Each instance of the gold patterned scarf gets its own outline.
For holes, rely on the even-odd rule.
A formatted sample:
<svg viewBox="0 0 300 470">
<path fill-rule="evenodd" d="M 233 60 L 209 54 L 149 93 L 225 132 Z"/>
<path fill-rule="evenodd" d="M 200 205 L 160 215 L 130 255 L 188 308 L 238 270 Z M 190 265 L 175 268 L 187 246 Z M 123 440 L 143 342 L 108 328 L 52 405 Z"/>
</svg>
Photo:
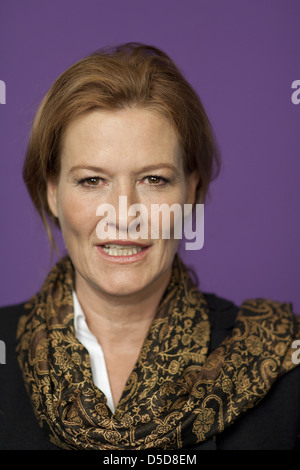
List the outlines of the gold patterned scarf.
<svg viewBox="0 0 300 470">
<path fill-rule="evenodd" d="M 26 387 L 39 423 L 54 444 L 64 449 L 186 449 L 221 432 L 248 409 L 254 407 L 266 394 L 276 379 L 293 368 L 291 343 L 300 333 L 299 319 L 291 313 L 291 304 L 260 299 L 248 300 L 242 304 L 232 331 L 222 344 L 209 355 L 210 333 L 209 308 L 205 297 L 192 282 L 187 270 L 176 255 L 173 265 L 172 277 L 144 343 L 136 364 L 127 382 L 122 397 L 113 414 L 106 404 L 106 397 L 93 383 L 88 352 L 75 336 L 72 293 L 74 288 L 74 269 L 68 257 L 63 258 L 50 272 L 40 292 L 27 303 L 28 313 L 20 319 L 17 336 L 17 354 Z"/>
</svg>

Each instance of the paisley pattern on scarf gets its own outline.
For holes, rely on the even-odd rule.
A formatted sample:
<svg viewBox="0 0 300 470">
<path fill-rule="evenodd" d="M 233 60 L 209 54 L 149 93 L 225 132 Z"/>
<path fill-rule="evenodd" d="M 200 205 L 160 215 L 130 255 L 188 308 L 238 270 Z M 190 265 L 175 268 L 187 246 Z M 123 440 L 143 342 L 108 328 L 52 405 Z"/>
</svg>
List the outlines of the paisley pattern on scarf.
<svg viewBox="0 0 300 470">
<path fill-rule="evenodd" d="M 74 286 L 74 270 L 69 256 L 60 260 L 50 272 L 40 292 L 27 303 L 28 313 L 19 320 L 17 336 L 17 351 L 20 368 L 38 421 L 53 443 L 64 449 L 137 449 L 177 449 L 191 447 L 221 432 L 248 409 L 254 407 L 265 395 L 278 377 L 295 367 L 292 361 L 292 341 L 300 336 L 300 319 L 291 312 L 291 304 L 259 299 L 246 300 L 239 310 L 234 328 L 222 344 L 208 356 L 210 337 L 209 309 L 205 297 L 193 283 L 182 261 L 176 255 L 171 280 L 159 306 L 158 310 L 114 414 L 107 406 L 105 396 L 93 383 L 88 352 L 75 337 L 72 293 Z"/>
</svg>

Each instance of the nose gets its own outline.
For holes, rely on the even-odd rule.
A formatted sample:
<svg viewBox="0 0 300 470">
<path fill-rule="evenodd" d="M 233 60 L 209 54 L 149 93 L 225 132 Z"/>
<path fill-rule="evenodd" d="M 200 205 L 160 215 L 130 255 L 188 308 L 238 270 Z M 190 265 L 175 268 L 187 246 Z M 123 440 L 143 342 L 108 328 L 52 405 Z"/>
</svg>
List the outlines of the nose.
<svg viewBox="0 0 300 470">
<path fill-rule="evenodd" d="M 140 199 L 134 184 L 129 181 L 125 181 L 115 185 L 113 189 L 112 198 L 112 203 L 115 208 L 117 217 L 116 218 L 116 227 L 119 232 L 128 232 L 128 227 L 134 218 L 130 211 L 130 207 L 140 203 Z"/>
<path fill-rule="evenodd" d="M 109 233 L 116 233 L 118 239 L 133 239 L 137 238 L 137 232 L 141 231 L 147 222 L 148 213 L 146 214 L 142 204 L 137 190 L 134 184 L 129 181 L 119 183 L 115 183 L 112 188 L 108 196 L 104 205 L 98 206 L 97 215 L 106 216 L 107 229 Z"/>
</svg>

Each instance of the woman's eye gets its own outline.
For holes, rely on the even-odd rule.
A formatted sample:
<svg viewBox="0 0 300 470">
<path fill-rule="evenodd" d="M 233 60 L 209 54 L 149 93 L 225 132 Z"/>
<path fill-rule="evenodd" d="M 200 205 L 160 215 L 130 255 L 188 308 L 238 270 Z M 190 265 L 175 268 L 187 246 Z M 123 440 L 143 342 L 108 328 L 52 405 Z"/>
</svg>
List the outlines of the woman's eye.
<svg viewBox="0 0 300 470">
<path fill-rule="evenodd" d="M 90 187 L 94 187 L 98 186 L 102 179 L 103 178 L 97 177 L 86 177 L 88 178 L 84 178 L 77 180 L 77 182 L 78 184 L 86 187 L 88 186 Z"/>
<path fill-rule="evenodd" d="M 91 186 L 95 186 L 98 185 L 100 178 L 96 177 L 90 177 L 92 178 L 87 178 L 86 181 L 87 184 Z"/>
<path fill-rule="evenodd" d="M 165 178 L 158 176 L 152 175 L 147 177 L 143 180 L 148 181 L 148 184 L 153 185 L 159 185 L 167 182 L 168 180 Z"/>
</svg>

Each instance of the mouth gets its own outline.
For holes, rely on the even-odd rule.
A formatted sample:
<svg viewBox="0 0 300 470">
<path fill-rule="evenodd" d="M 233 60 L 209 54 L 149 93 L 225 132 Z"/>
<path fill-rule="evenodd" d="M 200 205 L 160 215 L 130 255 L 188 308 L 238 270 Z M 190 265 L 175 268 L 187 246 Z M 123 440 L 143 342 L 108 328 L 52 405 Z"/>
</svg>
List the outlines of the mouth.
<svg viewBox="0 0 300 470">
<path fill-rule="evenodd" d="M 137 253 L 141 252 L 143 248 L 141 246 L 135 245 L 129 245 L 129 246 L 118 244 L 104 244 L 106 245 L 102 245 L 102 248 L 105 253 L 111 256 L 130 256 Z"/>
<path fill-rule="evenodd" d="M 115 241 L 111 242 L 106 242 L 105 244 L 97 245 L 98 251 L 107 259 L 118 262 L 122 262 L 135 261 L 142 258 L 150 250 L 150 245 L 146 245 L 129 241 Z"/>
</svg>

